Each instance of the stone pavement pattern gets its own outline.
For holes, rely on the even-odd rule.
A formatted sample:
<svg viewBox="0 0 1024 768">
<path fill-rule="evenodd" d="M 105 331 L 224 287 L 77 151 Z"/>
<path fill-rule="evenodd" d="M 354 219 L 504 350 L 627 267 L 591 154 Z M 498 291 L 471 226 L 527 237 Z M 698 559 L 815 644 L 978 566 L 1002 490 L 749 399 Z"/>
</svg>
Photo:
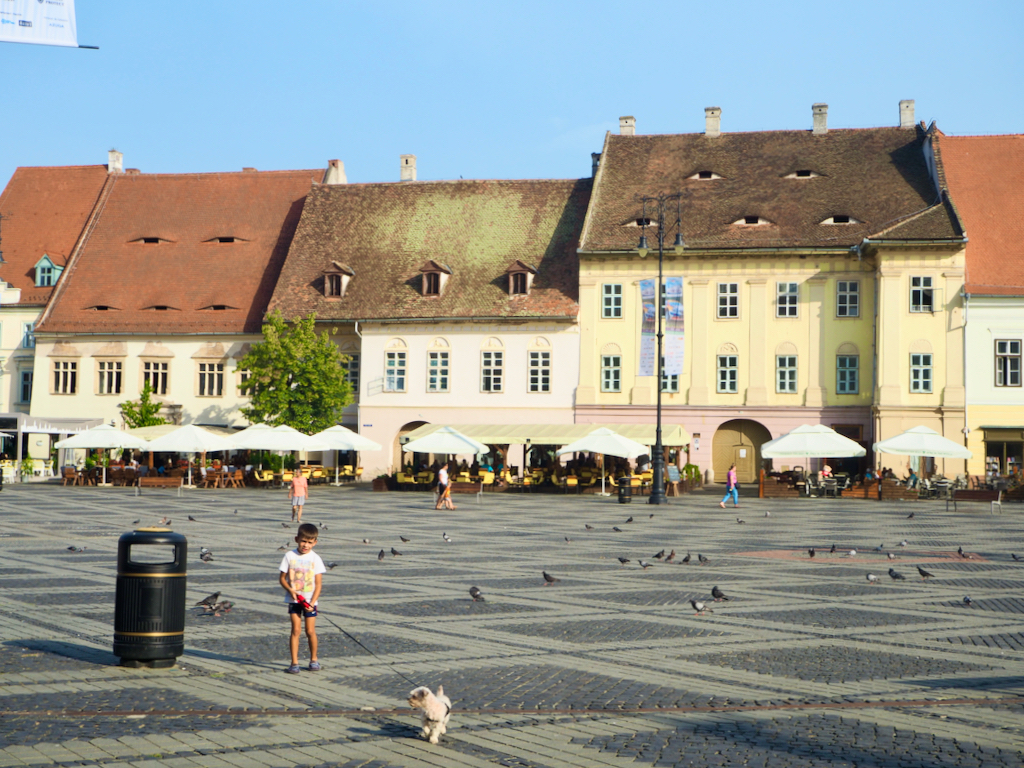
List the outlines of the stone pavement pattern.
<svg viewBox="0 0 1024 768">
<path fill-rule="evenodd" d="M 1024 569 L 1010 554 L 1023 555 L 1024 508 L 1007 504 L 1003 515 L 990 515 L 988 505 L 962 505 L 957 515 L 929 502 L 891 504 L 846 500 L 749 501 L 723 512 L 712 492 L 671 500 L 667 506 L 620 505 L 610 498 L 499 494 L 456 498 L 456 512 L 436 513 L 427 493 L 372 493 L 362 488 L 313 488 L 305 518 L 324 525 L 317 551 L 336 566 L 325 575 L 318 630 L 324 671 L 286 676 L 288 623 L 275 570 L 293 534 L 285 492 L 267 490 L 148 492 L 138 499 L 125 489 L 7 486 L 0 498 L 0 766 L 248 767 L 276 766 L 766 766 L 1019 766 L 1024 763 Z M 219 589 L 236 607 L 223 617 L 188 609 L 185 655 L 172 670 L 123 669 L 112 654 L 117 536 L 166 515 L 189 540 L 189 605 Z M 455 705 L 449 732 L 436 747 L 417 738 L 417 719 L 404 702 L 411 682 L 444 687 Z M 714 612 L 696 617 L 689 598 L 706 601 Z M 327 621 L 335 621 L 374 653 L 370 656 Z M 676 562 L 666 564 L 652 555 L 675 548 Z M 487 602 L 472 602 L 469 586 L 481 587 Z M 213 550 L 213 563 L 199 562 L 199 546 Z M 936 577 L 924 583 L 916 574 L 919 563 Z M 907 578 L 895 583 L 886 573 L 891 564 Z M 715 584 L 732 600 L 711 602 Z M 546 588 L 542 569 L 561 580 Z M 402 551 L 378 563 L 378 551 Z"/>
</svg>

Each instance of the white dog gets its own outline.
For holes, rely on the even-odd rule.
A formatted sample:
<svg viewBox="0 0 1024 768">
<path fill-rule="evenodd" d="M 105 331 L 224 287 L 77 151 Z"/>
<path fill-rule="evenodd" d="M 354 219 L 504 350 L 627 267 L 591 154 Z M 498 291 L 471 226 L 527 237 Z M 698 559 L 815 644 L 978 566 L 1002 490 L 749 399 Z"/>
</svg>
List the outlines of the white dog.
<svg viewBox="0 0 1024 768">
<path fill-rule="evenodd" d="M 451 712 L 451 700 L 444 694 L 443 687 L 439 685 L 436 695 L 426 686 L 419 687 L 410 692 L 408 702 L 410 706 L 423 711 L 423 724 L 421 736 L 433 744 L 438 744 L 439 736 L 446 733 L 446 728 Z"/>
</svg>

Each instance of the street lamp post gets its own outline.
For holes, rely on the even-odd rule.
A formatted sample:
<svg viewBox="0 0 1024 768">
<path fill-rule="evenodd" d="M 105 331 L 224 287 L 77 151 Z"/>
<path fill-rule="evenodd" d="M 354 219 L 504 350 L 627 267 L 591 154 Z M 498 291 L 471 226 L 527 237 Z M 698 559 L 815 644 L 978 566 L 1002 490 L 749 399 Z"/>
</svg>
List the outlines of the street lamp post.
<svg viewBox="0 0 1024 768">
<path fill-rule="evenodd" d="M 662 440 L 662 394 L 664 378 L 663 337 L 664 294 L 663 277 L 664 241 L 666 232 L 665 215 L 667 205 L 675 200 L 677 209 L 677 217 L 674 225 L 676 232 L 674 247 L 679 250 L 684 246 L 681 230 L 681 193 L 641 197 L 643 208 L 641 222 L 642 231 L 638 248 L 645 251 L 648 247 L 646 233 L 646 229 L 650 222 L 647 215 L 649 205 L 656 217 L 658 248 L 658 276 L 656 296 L 657 336 L 657 392 L 656 441 L 654 446 L 652 488 L 648 503 L 658 505 L 666 503 L 664 476 L 664 448 Z"/>
</svg>

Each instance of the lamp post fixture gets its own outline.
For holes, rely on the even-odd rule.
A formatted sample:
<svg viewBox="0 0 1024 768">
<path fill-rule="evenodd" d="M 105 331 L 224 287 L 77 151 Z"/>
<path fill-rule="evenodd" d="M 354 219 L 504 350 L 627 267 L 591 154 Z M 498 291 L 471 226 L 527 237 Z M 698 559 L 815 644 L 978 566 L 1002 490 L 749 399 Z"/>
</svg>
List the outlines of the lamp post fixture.
<svg viewBox="0 0 1024 768">
<path fill-rule="evenodd" d="M 673 247 L 680 251 L 684 246 L 681 230 L 681 193 L 640 197 L 643 206 L 641 222 L 642 231 L 638 248 L 645 256 L 648 249 L 646 231 L 648 226 L 656 226 L 658 246 L 658 276 L 656 296 L 657 336 L 657 406 L 656 439 L 652 461 L 653 472 L 651 493 L 647 503 L 659 505 L 666 503 L 664 476 L 664 448 L 662 440 L 662 394 L 664 379 L 663 336 L 664 296 L 663 274 L 664 244 L 666 231 L 665 216 L 667 207 L 674 200 L 676 204 L 677 214 L 673 227 L 677 230 Z M 649 207 L 656 218 L 652 223 L 648 217 L 647 212 Z"/>
</svg>

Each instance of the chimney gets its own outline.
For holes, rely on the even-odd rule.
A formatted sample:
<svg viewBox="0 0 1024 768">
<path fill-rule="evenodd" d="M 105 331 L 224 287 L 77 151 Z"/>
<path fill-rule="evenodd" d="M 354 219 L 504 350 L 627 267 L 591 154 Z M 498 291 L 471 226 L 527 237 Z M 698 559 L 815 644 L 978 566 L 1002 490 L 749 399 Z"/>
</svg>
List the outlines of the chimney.
<svg viewBox="0 0 1024 768">
<path fill-rule="evenodd" d="M 912 98 L 908 100 L 902 100 L 899 102 L 900 124 L 900 128 L 915 128 L 915 102 Z"/>
<path fill-rule="evenodd" d="M 123 173 L 123 154 L 115 149 L 108 150 L 108 173 Z"/>
<path fill-rule="evenodd" d="M 720 124 L 721 108 L 717 107 L 705 107 L 705 135 L 709 138 L 716 138 L 721 135 Z"/>
<path fill-rule="evenodd" d="M 596 174 L 600 165 L 601 153 L 597 152 L 591 152 L 592 162 L 592 177 L 596 177 Z"/>
<path fill-rule="evenodd" d="M 411 154 L 400 155 L 400 181 L 417 181 L 416 156 Z"/>
<path fill-rule="evenodd" d="M 619 118 L 620 130 L 620 134 L 625 136 L 628 135 L 630 136 L 635 135 L 635 127 L 636 121 L 634 116 L 622 116 Z"/>
<path fill-rule="evenodd" d="M 254 167 L 243 167 L 241 172 L 248 173 L 254 173 L 258 170 Z"/>
<path fill-rule="evenodd" d="M 324 175 L 323 184 L 328 185 L 339 185 L 348 184 L 343 161 L 336 159 L 331 159 L 329 163 Z"/>
<path fill-rule="evenodd" d="M 823 103 L 817 103 L 812 105 L 813 124 L 813 129 L 812 133 L 815 135 L 823 135 L 828 132 L 827 121 L 828 105 Z"/>
</svg>

